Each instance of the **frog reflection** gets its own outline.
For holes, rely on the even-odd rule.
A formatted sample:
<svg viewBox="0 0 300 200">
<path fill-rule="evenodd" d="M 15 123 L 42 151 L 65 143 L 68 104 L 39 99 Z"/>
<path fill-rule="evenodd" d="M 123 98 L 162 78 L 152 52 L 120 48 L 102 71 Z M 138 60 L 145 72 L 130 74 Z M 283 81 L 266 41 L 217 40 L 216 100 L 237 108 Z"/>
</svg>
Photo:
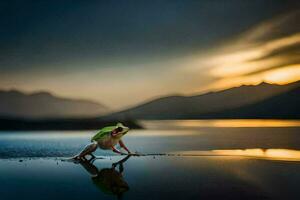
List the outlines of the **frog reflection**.
<svg viewBox="0 0 300 200">
<path fill-rule="evenodd" d="M 123 168 L 123 163 L 129 159 L 130 155 L 128 155 L 128 156 L 124 158 L 117 162 L 113 163 L 111 168 L 98 169 L 93 163 L 93 159 L 92 161 L 83 161 L 79 163 L 91 174 L 91 176 L 92 182 L 103 192 L 107 194 L 115 195 L 119 198 L 121 198 L 123 194 L 124 193 L 129 190 L 129 187 L 126 181 L 124 180 L 123 176 L 124 166 Z"/>
</svg>

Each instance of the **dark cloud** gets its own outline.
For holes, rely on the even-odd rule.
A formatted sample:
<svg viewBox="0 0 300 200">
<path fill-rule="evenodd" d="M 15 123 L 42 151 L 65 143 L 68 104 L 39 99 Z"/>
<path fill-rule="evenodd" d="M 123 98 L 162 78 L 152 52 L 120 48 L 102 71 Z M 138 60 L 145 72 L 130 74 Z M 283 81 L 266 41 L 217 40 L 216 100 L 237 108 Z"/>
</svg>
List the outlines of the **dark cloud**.
<svg viewBox="0 0 300 200">
<path fill-rule="evenodd" d="M 286 37 L 292 34 L 292 33 L 296 33 L 300 32 L 300 21 L 299 23 L 300 15 L 300 2 L 297 7 L 296 5 L 294 8 L 276 16 L 268 20 L 264 21 L 257 26 L 256 25 L 254 29 L 249 35 L 251 36 L 247 39 L 254 40 L 257 42 L 264 42 L 277 39 Z"/>
<path fill-rule="evenodd" d="M 199 49 L 204 49 L 245 30 L 263 20 L 296 7 L 298 1 L 263 1 L 259 0 L 247 1 L 233 0 L 213 1 L 209 0 L 195 1 L 183 1 L 179 0 L 167 1 L 66 1 L 36 1 L 13 1 L 1 2 L 0 7 L 0 41 L 1 47 L 0 67 L 4 70 L 49 66 L 61 68 L 61 66 L 78 62 L 88 62 L 92 60 L 100 60 L 107 63 L 116 59 L 139 60 L 156 59 L 173 56 L 184 55 Z"/>
</svg>

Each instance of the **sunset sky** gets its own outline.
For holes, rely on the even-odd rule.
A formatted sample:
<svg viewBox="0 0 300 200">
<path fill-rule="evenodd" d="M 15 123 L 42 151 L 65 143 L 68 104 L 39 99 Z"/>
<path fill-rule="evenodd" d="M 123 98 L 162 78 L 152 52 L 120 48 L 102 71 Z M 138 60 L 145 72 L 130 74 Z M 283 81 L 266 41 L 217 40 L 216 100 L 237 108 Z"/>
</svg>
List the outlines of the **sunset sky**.
<svg viewBox="0 0 300 200">
<path fill-rule="evenodd" d="M 60 96 L 95 100 L 104 104 L 113 109 L 121 109 L 162 95 L 179 94 L 189 95 L 214 90 L 218 90 L 246 84 L 258 84 L 263 81 L 270 83 L 283 84 L 300 80 L 300 3 L 296 0 L 256 0 L 246 1 L 240 0 L 156 1 L 32 1 L 0 1 L 0 89 L 16 89 L 27 92 L 47 91 Z"/>
</svg>

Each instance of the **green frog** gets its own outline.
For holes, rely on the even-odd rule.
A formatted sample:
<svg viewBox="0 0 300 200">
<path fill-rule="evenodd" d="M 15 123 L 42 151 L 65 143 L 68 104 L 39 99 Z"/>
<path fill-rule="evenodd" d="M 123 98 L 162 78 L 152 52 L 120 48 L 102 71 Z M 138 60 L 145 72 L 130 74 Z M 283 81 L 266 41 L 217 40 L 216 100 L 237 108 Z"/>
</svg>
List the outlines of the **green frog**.
<svg viewBox="0 0 300 200">
<path fill-rule="evenodd" d="M 91 143 L 84 148 L 79 154 L 72 158 L 79 160 L 86 160 L 86 155 L 90 155 L 92 160 L 96 157 L 92 154 L 98 147 L 102 149 L 107 150 L 111 149 L 114 152 L 122 155 L 126 154 L 115 148 L 115 147 L 118 143 L 122 149 L 123 148 L 129 154 L 131 154 L 130 150 L 128 149 L 122 140 L 122 138 L 129 130 L 129 128 L 125 126 L 121 123 L 117 123 L 117 125 L 115 126 L 108 126 L 103 128 L 96 134 L 91 138 Z"/>
</svg>

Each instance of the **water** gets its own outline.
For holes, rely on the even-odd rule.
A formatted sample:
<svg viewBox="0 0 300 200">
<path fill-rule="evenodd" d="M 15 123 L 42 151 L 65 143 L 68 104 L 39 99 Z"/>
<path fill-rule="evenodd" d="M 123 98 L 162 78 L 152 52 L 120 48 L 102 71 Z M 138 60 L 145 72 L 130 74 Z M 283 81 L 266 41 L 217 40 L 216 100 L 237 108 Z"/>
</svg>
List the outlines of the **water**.
<svg viewBox="0 0 300 200">
<path fill-rule="evenodd" d="M 131 151 L 146 154 L 156 154 L 167 153 L 167 156 L 151 156 L 131 157 L 124 161 L 120 169 L 120 165 L 112 169 L 112 164 L 125 158 L 122 156 L 117 156 L 111 152 L 98 150 L 95 154 L 103 158 L 96 160 L 93 164 L 89 163 L 77 164 L 60 160 L 78 153 L 89 141 L 90 137 L 97 131 L 43 132 L 0 132 L 0 181 L 2 185 L 0 189 L 0 199 L 90 199 L 94 198 L 105 199 L 187 199 L 191 198 L 198 199 L 300 199 L 298 184 L 300 180 L 300 130 L 299 121 L 255 121 L 251 120 L 195 121 L 156 121 L 141 122 L 151 129 L 143 130 L 132 130 L 124 137 L 124 141 Z"/>
<path fill-rule="evenodd" d="M 300 139 L 299 135 L 300 125 L 300 121 L 267 120 L 187 120 L 185 121 L 155 121 L 141 122 L 150 129 L 138 130 L 132 130 L 124 137 L 124 141 L 133 152 L 152 153 L 166 153 L 176 151 L 198 151 L 226 149 L 249 149 L 258 148 L 267 149 L 271 148 L 292 149 L 300 149 Z M 71 156 L 77 153 L 89 143 L 91 137 L 98 131 L 69 131 L 41 132 L 38 131 L 34 132 L 0 132 L 0 158 L 27 157 L 64 157 Z M 98 150 L 95 154 L 102 155 L 115 155 L 110 152 Z"/>
</svg>

